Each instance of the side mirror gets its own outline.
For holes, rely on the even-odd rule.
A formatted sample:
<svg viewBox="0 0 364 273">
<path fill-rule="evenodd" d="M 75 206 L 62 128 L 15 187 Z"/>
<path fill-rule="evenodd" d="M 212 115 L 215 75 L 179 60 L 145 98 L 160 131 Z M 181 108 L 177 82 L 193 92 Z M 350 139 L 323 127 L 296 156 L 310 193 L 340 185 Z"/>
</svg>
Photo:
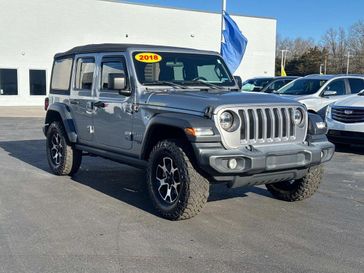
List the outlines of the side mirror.
<svg viewBox="0 0 364 273">
<path fill-rule="evenodd" d="M 323 96 L 325 97 L 336 96 L 337 95 L 337 91 L 336 91 L 326 90 L 328 91 L 324 91 Z"/>
<path fill-rule="evenodd" d="M 234 76 L 235 81 L 237 84 L 239 88 L 239 90 L 241 90 L 243 85 L 243 84 L 242 80 L 240 76 Z"/>
<path fill-rule="evenodd" d="M 254 91 L 260 91 L 264 88 L 261 86 L 255 86 L 253 90 Z"/>
<path fill-rule="evenodd" d="M 109 76 L 109 89 L 111 90 L 115 90 L 119 91 L 119 94 L 127 96 L 131 94 L 131 92 L 130 90 L 126 90 L 127 86 L 127 80 L 125 76 L 125 73 L 110 73 Z"/>
</svg>

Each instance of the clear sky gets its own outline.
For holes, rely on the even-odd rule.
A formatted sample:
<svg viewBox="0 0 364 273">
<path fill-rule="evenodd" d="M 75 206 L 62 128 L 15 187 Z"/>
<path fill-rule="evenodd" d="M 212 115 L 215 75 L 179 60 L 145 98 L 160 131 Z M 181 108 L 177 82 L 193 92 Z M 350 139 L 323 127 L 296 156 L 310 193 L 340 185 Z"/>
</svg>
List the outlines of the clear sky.
<svg viewBox="0 0 364 273">
<path fill-rule="evenodd" d="M 227 0 L 227 12 L 232 13 L 246 15 L 272 17 L 277 19 L 278 25 L 277 31 L 284 37 L 289 37 L 294 38 L 296 37 L 313 38 L 318 42 L 326 30 L 332 27 L 336 28 L 341 27 L 347 28 L 360 19 L 364 21 L 364 0 Z M 175 7 L 220 12 L 222 0 L 130 0 L 126 2 L 144 3 Z"/>
</svg>

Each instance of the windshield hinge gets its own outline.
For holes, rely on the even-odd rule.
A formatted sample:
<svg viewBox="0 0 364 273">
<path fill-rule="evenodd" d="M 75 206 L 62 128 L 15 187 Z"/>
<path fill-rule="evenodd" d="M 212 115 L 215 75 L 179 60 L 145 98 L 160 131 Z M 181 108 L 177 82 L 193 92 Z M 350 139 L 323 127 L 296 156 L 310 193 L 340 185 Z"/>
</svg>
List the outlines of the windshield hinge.
<svg viewBox="0 0 364 273">
<path fill-rule="evenodd" d="M 213 112 L 214 110 L 212 106 L 208 106 L 205 110 L 204 115 L 204 117 L 211 119 L 213 115 Z"/>
</svg>

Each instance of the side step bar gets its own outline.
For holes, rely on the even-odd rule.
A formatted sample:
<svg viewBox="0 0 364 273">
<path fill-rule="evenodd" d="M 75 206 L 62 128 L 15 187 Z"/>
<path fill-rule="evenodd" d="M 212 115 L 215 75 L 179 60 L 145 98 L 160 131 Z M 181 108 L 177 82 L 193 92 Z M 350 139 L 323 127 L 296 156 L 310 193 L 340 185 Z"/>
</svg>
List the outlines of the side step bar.
<svg viewBox="0 0 364 273">
<path fill-rule="evenodd" d="M 113 152 L 109 151 L 102 150 L 97 148 L 88 146 L 86 145 L 76 144 L 75 147 L 76 149 L 84 151 L 89 153 L 90 154 L 99 156 L 108 159 L 124 164 L 132 166 L 137 168 L 144 169 L 147 167 L 147 161 L 128 156 Z"/>
</svg>

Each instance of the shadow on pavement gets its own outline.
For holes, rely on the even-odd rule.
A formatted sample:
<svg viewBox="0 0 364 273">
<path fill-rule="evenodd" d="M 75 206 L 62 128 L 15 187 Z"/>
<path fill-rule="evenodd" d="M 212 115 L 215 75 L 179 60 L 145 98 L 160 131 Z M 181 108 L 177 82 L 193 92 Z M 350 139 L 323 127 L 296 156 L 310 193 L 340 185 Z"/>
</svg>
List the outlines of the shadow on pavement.
<svg viewBox="0 0 364 273">
<path fill-rule="evenodd" d="M 79 183 L 94 189 L 107 195 L 134 206 L 152 214 L 155 214 L 145 188 L 145 171 L 137 169 L 96 157 L 84 157 L 80 171 L 72 177 L 72 180 Z M 9 155 L 43 171 L 50 172 L 46 158 L 45 145 L 45 140 L 23 140 L 21 141 L 4 141 L 0 142 L 0 148 L 6 151 Z M 262 188 L 256 187 L 229 189 L 223 184 L 218 185 L 212 185 L 210 193 L 209 202 L 213 202 L 228 199 L 242 197 L 246 197 L 249 192 L 255 193 L 264 196 L 271 197 L 268 191 Z"/>
</svg>

